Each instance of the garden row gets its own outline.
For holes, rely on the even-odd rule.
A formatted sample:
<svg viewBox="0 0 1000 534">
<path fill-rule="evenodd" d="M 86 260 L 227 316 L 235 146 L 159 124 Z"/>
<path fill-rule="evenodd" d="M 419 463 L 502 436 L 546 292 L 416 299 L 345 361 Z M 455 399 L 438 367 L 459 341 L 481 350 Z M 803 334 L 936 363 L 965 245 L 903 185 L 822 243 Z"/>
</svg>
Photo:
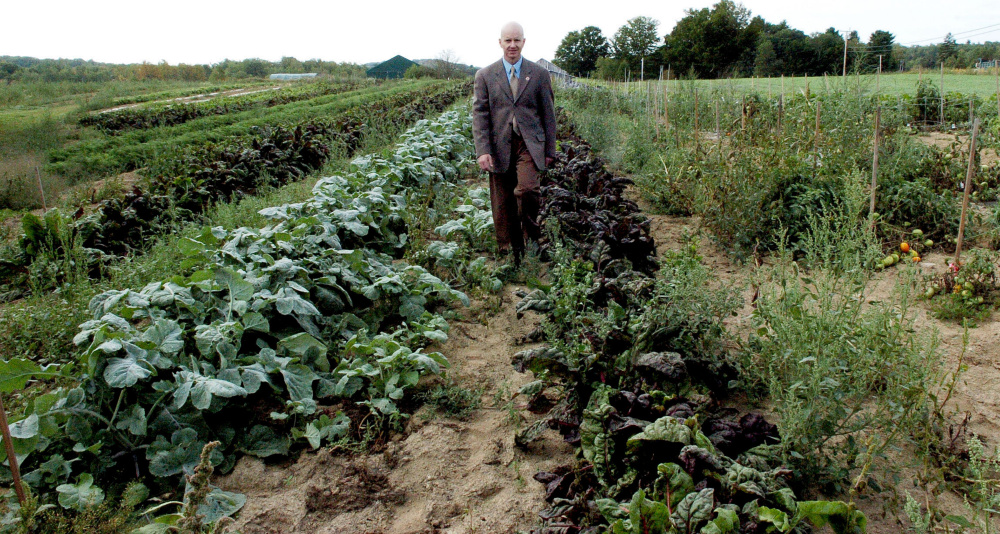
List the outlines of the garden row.
<svg viewBox="0 0 1000 534">
<path fill-rule="evenodd" d="M 671 214 L 700 216 L 722 246 L 739 259 L 747 259 L 786 247 L 801 257 L 807 248 L 819 245 L 812 221 L 828 220 L 853 236 L 844 242 L 861 243 L 870 227 L 881 253 L 868 249 L 866 269 L 895 264 L 903 242 L 917 254 L 903 253 L 910 263 L 934 251 L 954 252 L 958 240 L 965 180 L 970 169 L 969 130 L 954 130 L 954 140 L 941 146 L 922 141 L 912 124 L 915 107 L 850 90 L 813 94 L 805 92 L 786 99 L 767 98 L 760 94 L 698 93 L 684 89 L 670 94 L 668 102 L 631 99 L 596 91 L 568 92 L 568 103 L 577 110 L 610 109 L 587 126 L 599 143 L 616 143 L 606 132 L 606 123 L 629 118 L 634 124 L 616 123 L 628 135 L 627 148 L 611 150 L 621 154 L 619 165 L 636 174 L 640 194 L 659 210 Z M 979 320 L 1000 303 L 1000 259 L 992 252 L 1000 243 L 1000 209 L 982 204 L 966 212 L 964 242 L 983 247 L 970 250 L 963 275 L 948 274 L 930 282 L 926 290 L 933 312 L 942 319 Z M 1000 195 L 1000 119 L 993 110 L 981 125 L 972 164 L 971 201 L 994 202 Z M 875 180 L 874 211 L 870 211 L 873 176 Z M 836 248 L 827 243 L 828 256 L 837 256 Z M 875 157 L 876 116 L 878 120 L 877 161 Z M 917 94 L 927 90 L 926 82 L 917 86 Z"/>
<path fill-rule="evenodd" d="M 966 318 L 992 310 L 1000 293 L 997 247 L 999 210 L 984 206 L 968 215 L 965 240 L 980 247 L 967 252 L 958 271 L 924 278 L 914 269 L 902 270 L 900 286 L 874 300 L 872 280 L 888 253 L 953 252 L 961 215 L 960 197 L 969 163 L 969 139 L 964 135 L 942 149 L 918 140 L 909 115 L 883 102 L 876 146 L 875 137 L 879 100 L 859 92 L 805 93 L 786 99 L 770 99 L 758 94 L 670 92 L 667 106 L 651 98 L 627 98 L 601 91 L 563 91 L 563 101 L 586 137 L 619 168 L 635 176 L 637 192 L 656 209 L 675 215 L 696 215 L 723 250 L 739 260 L 757 263 L 750 280 L 754 312 L 742 322 L 747 329 L 722 337 L 725 345 L 714 352 L 739 370 L 732 385 L 751 400 L 769 400 L 782 441 L 756 450 L 788 467 L 793 475 L 787 482 L 797 491 L 820 491 L 854 501 L 895 486 L 904 463 L 938 475 L 920 482 L 929 495 L 940 493 L 950 479 L 974 480 L 983 469 L 962 460 L 977 442 L 953 434 L 957 427 L 945 407 L 961 372 L 941 368 L 941 348 L 933 332 L 916 327 L 913 287 L 930 280 L 931 309 L 940 317 Z M 734 308 L 724 306 L 727 293 L 714 293 L 704 284 L 713 274 L 686 266 L 667 290 L 637 309 L 654 309 L 658 303 L 670 302 L 675 308 L 660 311 L 659 322 L 679 321 L 679 340 L 698 339 L 684 322 Z M 1000 180 L 1000 165 L 975 154 L 972 199 L 995 198 Z M 986 525 L 994 492 L 960 482 L 953 487 L 969 499 L 971 521 Z M 980 129 L 979 149 L 996 149 L 1000 143 L 1000 121 L 989 119 Z M 968 518 L 937 514 L 914 503 L 915 518 L 926 512 L 936 525 L 971 524 Z M 632 319 L 618 327 L 641 341 L 645 326 Z M 873 173 L 877 179 L 871 211 Z M 604 325 L 598 332 L 616 331 Z"/>
<path fill-rule="evenodd" d="M 333 155 L 354 153 L 369 135 L 387 135 L 423 116 L 440 111 L 468 92 L 467 85 L 451 85 L 429 92 L 410 92 L 368 101 L 365 105 L 352 108 L 332 118 L 318 118 L 293 126 L 270 126 L 220 145 L 211 145 L 187 151 L 173 162 L 167 174 L 151 178 L 149 189 L 136 186 L 122 198 L 107 200 L 91 215 L 72 221 L 56 212 L 50 212 L 43 220 L 31 214 L 24 216 L 24 236 L 14 257 L 5 263 L 7 284 L 19 285 L 24 276 L 46 279 L 57 285 L 73 273 L 59 268 L 59 262 L 44 261 L 44 272 L 38 272 L 37 261 L 67 256 L 72 249 L 80 253 L 74 260 L 98 270 L 105 255 L 121 255 L 148 245 L 157 236 L 184 223 L 194 221 L 209 207 L 222 200 L 236 200 L 263 187 L 276 187 L 301 178 L 318 169 Z"/>
<path fill-rule="evenodd" d="M 543 180 L 543 218 L 546 222 L 546 249 L 554 257 L 551 287 L 529 292 L 518 305 L 519 312 L 531 309 L 543 312 L 545 320 L 533 336 L 546 342 L 545 346 L 516 354 L 513 363 L 518 372 L 532 371 L 538 379 L 522 388 L 530 410 L 546 414 L 515 437 L 518 444 L 526 447 L 548 427 L 557 430 L 580 451 L 577 463 L 534 476 L 545 485 L 550 508 L 542 512 L 543 527 L 536 532 L 787 532 L 810 523 L 818 527 L 831 522 L 838 533 L 864 530 L 866 517 L 846 502 L 798 501 L 795 489 L 807 485 L 781 462 L 778 429 L 758 415 L 721 407 L 718 401 L 729 396 L 742 377 L 737 359 L 727 349 L 722 320 L 737 309 L 739 302 L 727 289 L 709 290 L 707 272 L 692 249 L 669 253 L 659 262 L 647 219 L 624 193 L 632 181 L 613 176 L 561 116 L 558 159 Z"/>
<path fill-rule="evenodd" d="M 177 125 L 141 130 L 131 130 L 115 136 L 100 135 L 94 138 L 86 138 L 77 143 L 51 153 L 46 170 L 74 179 L 104 176 L 151 166 L 152 174 L 159 174 L 156 163 L 169 161 L 168 156 L 190 147 L 198 147 L 206 144 L 225 142 L 230 138 L 246 136 L 256 129 L 276 124 L 294 124 L 320 117 L 336 116 L 352 109 L 362 109 L 373 101 L 388 98 L 412 99 L 420 93 L 433 92 L 454 82 L 413 81 L 360 87 L 347 91 L 260 109 L 254 109 L 221 115 L 209 115 Z"/>
<path fill-rule="evenodd" d="M 568 106 L 578 110 L 609 110 L 582 126 L 599 147 L 616 143 L 610 134 L 599 131 L 600 121 L 609 120 L 630 138 L 625 147 L 612 149 L 621 168 L 636 174 L 641 195 L 664 213 L 702 216 L 718 240 L 738 257 L 749 257 L 753 251 L 775 250 L 783 234 L 792 248 L 801 240 L 809 217 L 829 217 L 838 210 L 858 208 L 860 220 L 867 216 L 866 193 L 872 178 L 876 110 L 880 109 L 878 186 L 875 211 L 878 234 L 886 244 L 897 244 L 905 228 L 919 228 L 941 248 L 956 237 L 959 220 L 958 198 L 968 165 L 968 142 L 964 139 L 942 149 L 917 141 L 908 111 L 859 92 L 804 93 L 780 99 L 755 94 L 701 93 L 683 88 L 669 94 L 669 99 L 630 98 L 603 91 L 568 91 Z M 979 200 L 994 200 L 1000 190 L 1000 162 L 979 167 L 973 191 Z M 994 116 L 981 130 L 980 147 L 988 148 L 1000 145 L 1000 121 Z"/>
<path fill-rule="evenodd" d="M 250 110 L 276 106 L 354 90 L 358 88 L 358 84 L 352 83 L 331 84 L 327 83 L 316 83 L 275 90 L 271 88 L 261 89 L 250 94 L 231 97 L 221 97 L 198 103 L 178 103 L 142 106 L 86 115 L 78 121 L 81 126 L 92 126 L 109 135 L 117 135 L 127 130 L 144 129 L 177 125 L 209 115 L 223 115 Z"/>
<path fill-rule="evenodd" d="M 221 442 L 210 454 L 210 464 L 228 472 L 241 454 L 269 457 L 340 441 L 370 439 L 405 416 L 397 405 L 424 374 L 440 372 L 448 363 L 441 354 L 422 350 L 432 342 L 446 340 L 447 322 L 432 310 L 468 299 L 422 267 L 398 259 L 418 241 L 410 238 L 434 227 L 442 238 L 458 239 L 447 253 L 444 240 L 416 256 L 447 258 L 490 235 L 490 226 L 468 224 L 482 219 L 481 190 L 466 198 L 457 183 L 474 158 L 468 114 L 451 112 L 432 122 L 422 121 L 405 135 L 393 155 L 357 158 L 347 173 L 320 179 L 308 201 L 261 210 L 273 223 L 263 228 L 207 228 L 196 238 L 182 238 L 178 245 L 188 258 L 171 279 L 150 282 L 139 290 L 109 290 L 90 301 L 92 320 L 80 326 L 78 361 L 56 370 L 18 359 L 3 364 L 4 390 L 23 388 L 29 377 L 57 373 L 79 382 L 36 397 L 11 427 L 24 479 L 43 503 L 56 503 L 66 510 L 85 511 L 103 502 L 106 491 L 119 494 L 125 480 L 140 480 L 157 493 L 183 490 L 183 474 L 191 475 L 207 442 Z M 209 523 L 238 510 L 245 498 L 213 488 L 199 509 Z M 177 522 L 180 514 L 169 514 L 160 521 Z M 164 532 L 167 524 L 161 524 L 146 532 Z M 8 519 L 19 516 L 16 504 Z"/>
</svg>

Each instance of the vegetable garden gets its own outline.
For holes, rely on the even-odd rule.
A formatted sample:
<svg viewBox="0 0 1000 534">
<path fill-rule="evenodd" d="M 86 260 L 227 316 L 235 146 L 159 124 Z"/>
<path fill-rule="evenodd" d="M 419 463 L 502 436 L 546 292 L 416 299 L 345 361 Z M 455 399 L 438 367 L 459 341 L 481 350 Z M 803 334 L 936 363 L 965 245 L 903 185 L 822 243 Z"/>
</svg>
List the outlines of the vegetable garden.
<svg viewBox="0 0 1000 534">
<path fill-rule="evenodd" d="M 512 370 L 533 377 L 508 399 L 515 443 L 523 455 L 555 433 L 575 450 L 573 461 L 535 474 L 548 503 L 534 532 L 808 532 L 827 526 L 844 533 L 868 530 L 876 497 L 910 530 L 991 531 L 997 461 L 950 402 L 965 367 L 964 350 L 953 370 L 938 338 L 917 326 L 915 310 L 926 308 L 945 321 L 986 322 L 999 296 L 996 210 L 988 205 L 1000 190 L 1000 161 L 972 154 L 977 210 L 963 211 L 960 199 L 971 155 L 960 137 L 943 149 L 916 141 L 920 108 L 851 88 L 770 98 L 755 93 L 699 92 L 694 84 L 633 90 L 561 89 L 557 163 L 542 177 L 544 238 L 528 265 L 542 265 L 537 277 L 496 260 L 487 193 L 477 179 L 466 107 L 415 124 L 392 149 L 354 158 L 347 167 L 317 181 L 306 198 L 259 209 L 261 226 L 203 225 L 217 206 L 302 179 L 336 158 L 362 151 L 368 136 L 394 136 L 399 125 L 439 112 L 468 93 L 469 86 L 435 81 L 394 85 L 303 88 L 281 97 L 263 92 L 233 103 L 136 110 L 100 120 L 109 134 L 56 155 L 53 165 L 64 169 L 144 169 L 153 178 L 88 215 L 25 217 L 24 235 L 4 264 L 9 284 L 67 296 L 82 277 L 96 282 L 68 356 L 42 359 L 30 354 L 6 354 L 0 372 L 3 393 L 23 392 L 9 423 L 16 460 L 30 493 L 25 505 L 9 494 L 5 531 L 55 532 L 74 524 L 119 525 L 108 532 L 222 532 L 247 497 L 212 485 L 212 474 L 231 472 L 240 456 L 278 459 L 324 449 L 359 455 L 381 451 L 394 432 L 405 431 L 427 385 L 448 375 L 450 326 L 474 300 L 491 302 L 512 282 L 523 286 L 515 312 L 539 322 L 511 359 Z M 173 270 L 157 279 L 135 275 L 127 286 L 113 286 L 116 264 L 150 253 L 150 239 L 175 232 Z M 669 251 L 657 239 L 653 223 L 666 217 L 643 209 L 699 220 L 700 230 Z M 743 266 L 746 280 L 720 277 L 706 266 L 698 236 L 705 236 Z M 1000 144 L 1000 119 L 985 115 L 979 147 L 994 151 Z M 963 238 L 973 247 L 951 268 L 925 265 L 952 252 Z M 947 493 L 965 496 L 965 509 L 934 508 L 930 498 Z M 912 485 L 900 490 L 901 462 L 919 466 Z M 920 255 L 899 267 L 897 256 Z"/>
</svg>

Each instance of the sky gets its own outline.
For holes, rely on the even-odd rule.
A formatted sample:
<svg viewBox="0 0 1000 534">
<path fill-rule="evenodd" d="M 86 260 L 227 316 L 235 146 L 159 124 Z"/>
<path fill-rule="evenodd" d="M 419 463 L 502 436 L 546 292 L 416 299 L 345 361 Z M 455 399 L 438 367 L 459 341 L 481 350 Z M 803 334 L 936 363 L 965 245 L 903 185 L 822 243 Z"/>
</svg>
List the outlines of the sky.
<svg viewBox="0 0 1000 534">
<path fill-rule="evenodd" d="M 484 66 L 500 59 L 499 27 L 513 19 L 525 26 L 525 58 L 551 60 L 565 34 L 593 24 L 609 38 L 632 17 L 645 16 L 658 20 L 660 37 L 670 32 L 686 10 L 709 7 L 717 1 L 688 0 L 510 1 L 511 14 L 505 14 L 494 3 L 450 0 L 439 1 L 331 0 L 272 0 L 266 1 L 172 0 L 164 3 L 140 0 L 5 0 L 1 10 L 0 55 L 85 59 L 113 63 L 159 62 L 205 64 L 256 57 L 276 62 L 284 56 L 361 64 L 383 61 L 399 54 L 410 59 L 441 58 L 447 50 L 456 62 Z M 900 1 L 846 0 L 817 2 L 804 0 L 744 0 L 741 4 L 770 23 L 784 22 L 808 34 L 832 28 L 857 31 L 865 42 L 874 30 L 889 30 L 903 46 L 940 43 L 949 31 L 961 42 L 1000 41 L 1000 4 L 995 0 L 920 0 Z"/>
</svg>

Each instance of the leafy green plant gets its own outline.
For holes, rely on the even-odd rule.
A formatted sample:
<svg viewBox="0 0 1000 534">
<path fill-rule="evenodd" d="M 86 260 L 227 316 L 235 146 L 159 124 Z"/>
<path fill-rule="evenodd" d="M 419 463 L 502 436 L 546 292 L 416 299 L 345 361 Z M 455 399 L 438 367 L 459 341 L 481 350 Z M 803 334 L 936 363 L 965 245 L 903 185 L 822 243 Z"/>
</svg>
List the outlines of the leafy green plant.
<svg viewBox="0 0 1000 534">
<path fill-rule="evenodd" d="M 348 174 L 321 179 L 309 201 L 261 210 L 272 223 L 264 228 L 208 228 L 177 243 L 184 257 L 173 276 L 135 289 L 107 290 L 89 303 L 90 320 L 79 326 L 76 371 L 81 376 L 79 385 L 55 389 L 32 399 L 11 426 L 27 480 L 47 503 L 59 493 L 67 503 L 95 502 L 108 481 L 136 471 L 156 482 L 156 489 L 170 490 L 198 467 L 204 445 L 215 440 L 222 444 L 207 456 L 213 466 L 224 471 L 232 467 L 239 453 L 267 457 L 288 453 L 293 446 L 319 447 L 359 433 L 376 433 L 406 417 L 397 404 L 424 374 L 440 374 L 448 364 L 441 354 L 423 351 L 429 343 L 446 340 L 447 322 L 427 310 L 469 300 L 435 275 L 388 255 L 408 243 L 405 208 L 411 200 L 443 190 L 472 153 L 468 117 L 452 112 L 434 123 L 421 123 L 393 155 L 359 159 Z M 370 415 L 353 421 L 320 405 L 348 401 L 368 409 Z M 212 491 L 208 496 L 230 514 L 239 507 L 241 496 Z"/>
</svg>

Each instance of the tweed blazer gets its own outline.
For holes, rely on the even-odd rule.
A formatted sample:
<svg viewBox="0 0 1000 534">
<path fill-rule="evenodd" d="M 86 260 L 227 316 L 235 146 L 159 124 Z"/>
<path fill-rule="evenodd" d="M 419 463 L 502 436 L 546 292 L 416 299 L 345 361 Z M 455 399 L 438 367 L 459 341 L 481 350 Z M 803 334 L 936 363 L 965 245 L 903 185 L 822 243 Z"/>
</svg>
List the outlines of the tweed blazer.
<svg viewBox="0 0 1000 534">
<path fill-rule="evenodd" d="M 511 152 L 511 141 L 513 133 L 512 118 L 516 116 L 521 135 L 538 170 L 546 170 L 545 157 L 555 158 L 556 144 L 556 122 L 551 81 L 547 70 L 524 58 L 521 66 L 518 95 L 512 94 L 503 61 L 499 61 L 479 70 L 475 75 L 473 113 L 473 132 L 477 157 L 487 154 L 492 155 L 494 162 L 494 172 L 503 173 L 509 168 Z"/>
</svg>

